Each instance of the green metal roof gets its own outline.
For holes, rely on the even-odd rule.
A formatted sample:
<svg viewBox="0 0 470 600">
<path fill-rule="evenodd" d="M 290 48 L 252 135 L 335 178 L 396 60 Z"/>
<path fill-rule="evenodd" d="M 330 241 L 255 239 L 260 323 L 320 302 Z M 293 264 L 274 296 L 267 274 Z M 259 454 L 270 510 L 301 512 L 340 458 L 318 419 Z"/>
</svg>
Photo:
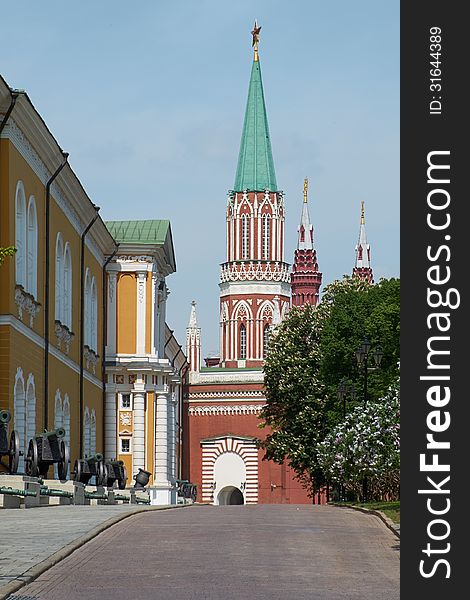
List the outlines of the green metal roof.
<svg viewBox="0 0 470 600">
<path fill-rule="evenodd" d="M 263 90 L 260 65 L 260 61 L 254 61 L 252 68 L 242 135 L 235 182 L 234 191 L 263 191 L 267 189 L 271 191 L 278 191 L 276 179 Z"/>
<path fill-rule="evenodd" d="M 169 220 L 133 220 L 131 221 L 106 221 L 106 226 L 115 240 L 119 243 L 148 244 L 164 245 L 170 225 Z"/>
</svg>

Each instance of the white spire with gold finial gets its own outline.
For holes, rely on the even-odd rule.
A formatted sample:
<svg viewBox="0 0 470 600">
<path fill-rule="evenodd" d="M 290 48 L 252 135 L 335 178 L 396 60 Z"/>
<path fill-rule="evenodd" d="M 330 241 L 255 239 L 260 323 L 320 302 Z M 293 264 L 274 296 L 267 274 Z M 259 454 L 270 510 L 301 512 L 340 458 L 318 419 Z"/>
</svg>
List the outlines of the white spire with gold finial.
<svg viewBox="0 0 470 600">
<path fill-rule="evenodd" d="M 308 208 L 308 180 L 307 176 L 304 180 L 303 205 L 301 219 L 298 229 L 298 241 L 297 250 L 313 250 L 313 227 L 310 220 Z"/>
<path fill-rule="evenodd" d="M 367 242 L 366 231 L 365 227 L 364 206 L 364 200 L 361 203 L 361 218 L 359 236 L 358 243 L 355 248 L 356 254 L 356 262 L 355 267 L 358 269 L 367 268 L 371 268 L 370 259 L 370 246 Z"/>
</svg>

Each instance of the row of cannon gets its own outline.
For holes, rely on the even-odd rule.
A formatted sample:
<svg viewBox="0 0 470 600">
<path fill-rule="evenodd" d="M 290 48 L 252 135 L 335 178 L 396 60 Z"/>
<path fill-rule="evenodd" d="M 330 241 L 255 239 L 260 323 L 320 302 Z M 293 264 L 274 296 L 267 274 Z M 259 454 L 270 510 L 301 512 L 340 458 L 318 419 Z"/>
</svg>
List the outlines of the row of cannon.
<svg viewBox="0 0 470 600">
<path fill-rule="evenodd" d="M 65 439 L 66 432 L 64 428 L 60 427 L 53 430 L 37 434 L 29 441 L 24 463 L 26 476 L 46 478 L 51 465 L 57 465 L 57 473 L 60 480 L 67 480 L 70 460 L 70 454 L 69 447 Z M 74 480 L 87 485 L 94 476 L 96 485 L 100 486 L 113 487 L 116 481 L 119 489 L 125 489 L 128 478 L 126 468 L 122 460 L 114 460 L 104 459 L 103 454 L 97 453 L 90 457 L 76 460 L 72 473 Z M 12 418 L 8 410 L 0 410 L 0 464 L 7 468 L 10 474 L 16 474 L 18 470 L 19 460 L 23 453 L 20 449 L 19 437 L 17 431 L 12 430 L 8 438 L 8 424 Z M 149 479 L 150 473 L 141 469 L 135 478 L 137 487 L 144 487 Z M 3 462 L 5 456 L 7 462 Z"/>
</svg>

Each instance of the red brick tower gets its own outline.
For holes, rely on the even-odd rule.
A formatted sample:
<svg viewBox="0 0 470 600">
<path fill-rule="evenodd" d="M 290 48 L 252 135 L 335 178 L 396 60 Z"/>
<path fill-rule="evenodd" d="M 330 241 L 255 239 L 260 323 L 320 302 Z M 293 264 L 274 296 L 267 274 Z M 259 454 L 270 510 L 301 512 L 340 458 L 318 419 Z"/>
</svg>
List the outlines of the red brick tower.
<svg viewBox="0 0 470 600">
<path fill-rule="evenodd" d="M 361 208 L 361 219 L 358 243 L 355 248 L 356 256 L 356 260 L 352 275 L 364 279 L 370 283 L 374 283 L 373 278 L 373 273 L 370 258 L 370 246 L 367 242 L 365 226 L 364 209 L 364 201 L 362 201 Z"/>
<path fill-rule="evenodd" d="M 294 256 L 294 263 L 291 274 L 292 306 L 301 306 L 305 304 L 317 305 L 319 298 L 319 292 L 322 280 L 322 274 L 319 270 L 314 247 L 313 227 L 310 220 L 308 209 L 308 179 L 304 179 L 304 198 L 301 219 L 298 231 L 298 238 L 297 249 Z"/>
<path fill-rule="evenodd" d="M 200 331 L 193 302 L 187 333 L 187 355 L 190 366 L 189 381 L 185 402 L 184 445 L 184 477 L 197 485 L 199 501 L 217 504 L 290 503 L 312 503 L 310 499 L 287 464 L 280 465 L 263 460 L 264 452 L 257 447 L 257 439 L 270 433 L 268 428 L 261 430 L 259 415 L 265 402 L 263 366 L 270 328 L 280 322 L 290 303 L 290 282 L 289 265 L 284 262 L 284 197 L 277 185 L 266 111 L 258 51 L 258 36 L 260 28 L 255 24 L 253 35 L 254 56 L 234 187 L 229 193 L 226 214 L 226 260 L 221 266 L 220 283 L 220 357 L 218 363 L 212 356 L 204 368 L 200 363 Z"/>
</svg>

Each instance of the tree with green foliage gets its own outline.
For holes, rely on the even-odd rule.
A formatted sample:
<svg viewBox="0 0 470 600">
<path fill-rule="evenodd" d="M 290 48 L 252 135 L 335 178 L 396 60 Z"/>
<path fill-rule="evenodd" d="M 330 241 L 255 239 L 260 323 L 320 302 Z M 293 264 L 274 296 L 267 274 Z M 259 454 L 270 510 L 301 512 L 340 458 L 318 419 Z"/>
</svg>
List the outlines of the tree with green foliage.
<svg viewBox="0 0 470 600">
<path fill-rule="evenodd" d="M 325 424 L 325 390 L 319 378 L 320 363 L 319 338 L 317 326 L 317 313 L 312 306 L 307 305 L 301 309 L 293 307 L 287 317 L 276 329 L 270 340 L 268 354 L 264 368 L 267 403 L 262 412 L 263 423 L 261 427 L 270 426 L 273 430 L 260 445 L 266 452 L 266 458 L 281 463 L 287 457 L 296 473 L 310 492 L 314 492 L 313 485 L 322 483 L 322 474 L 317 468 L 317 461 L 313 451 L 326 434 Z"/>
<path fill-rule="evenodd" d="M 12 247 L 1 248 L 0 246 L 0 266 L 2 265 L 6 257 L 11 256 L 16 252 L 16 248 Z"/>
<path fill-rule="evenodd" d="M 357 498 L 361 496 L 364 479 L 367 478 L 369 498 L 376 500 L 395 500 L 399 498 L 400 442 L 400 421 L 399 386 L 397 380 L 384 397 L 367 404 L 365 409 L 361 406 L 357 406 L 317 445 L 316 456 L 327 481 L 345 486 L 345 490 Z"/>
<path fill-rule="evenodd" d="M 355 399 L 349 398 L 348 412 L 356 406 L 363 407 L 364 371 L 357 366 L 355 352 L 366 335 L 373 345 L 381 343 L 384 353 L 380 368 L 368 374 L 368 404 L 385 395 L 389 387 L 398 378 L 399 344 L 399 279 L 382 280 L 375 286 L 361 279 L 346 277 L 342 280 L 334 282 L 325 288 L 321 303 L 315 308 L 309 305 L 293 307 L 272 335 L 264 368 L 266 397 L 267 402 L 261 414 L 264 426 L 268 426 L 273 430 L 261 444 L 266 452 L 266 458 L 281 462 L 286 459 L 309 490 L 313 493 L 313 484 L 320 486 L 328 480 L 328 475 L 318 458 L 319 445 L 343 418 L 343 406 L 337 396 L 338 385 L 344 377 L 356 388 Z"/>
</svg>

